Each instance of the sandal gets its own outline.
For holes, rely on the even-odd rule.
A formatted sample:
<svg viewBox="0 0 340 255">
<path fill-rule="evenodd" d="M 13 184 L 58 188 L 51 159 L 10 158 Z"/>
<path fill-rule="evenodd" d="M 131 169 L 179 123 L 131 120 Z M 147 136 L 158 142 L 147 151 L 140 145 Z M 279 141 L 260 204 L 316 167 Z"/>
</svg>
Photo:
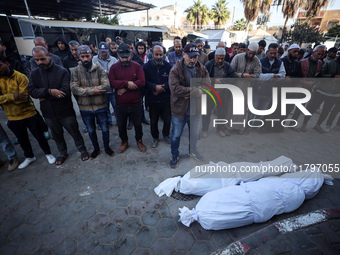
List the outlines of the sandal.
<svg viewBox="0 0 340 255">
<path fill-rule="evenodd" d="M 85 152 L 81 152 L 81 160 L 84 161 L 88 160 L 89 159 L 89 155 L 87 151 L 83 151 Z"/>
<path fill-rule="evenodd" d="M 58 156 L 55 163 L 56 165 L 60 165 L 64 163 L 68 156 L 69 155 L 60 155 L 62 156 Z"/>
</svg>

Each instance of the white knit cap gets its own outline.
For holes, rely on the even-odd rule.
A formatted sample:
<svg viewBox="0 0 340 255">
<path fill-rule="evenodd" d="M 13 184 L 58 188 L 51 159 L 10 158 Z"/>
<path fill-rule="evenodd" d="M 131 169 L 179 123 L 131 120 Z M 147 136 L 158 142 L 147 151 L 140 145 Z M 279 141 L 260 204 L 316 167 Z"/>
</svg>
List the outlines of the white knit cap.
<svg viewBox="0 0 340 255">
<path fill-rule="evenodd" d="M 226 55 L 226 52 L 224 48 L 219 48 L 215 51 L 215 55 Z"/>
<path fill-rule="evenodd" d="M 248 50 L 252 51 L 257 52 L 259 47 L 258 45 L 259 44 L 255 42 L 251 42 L 248 47 Z"/>
<path fill-rule="evenodd" d="M 295 49 L 299 49 L 300 51 L 300 49 L 299 45 L 295 44 L 292 44 L 288 49 L 288 50 Z"/>
</svg>

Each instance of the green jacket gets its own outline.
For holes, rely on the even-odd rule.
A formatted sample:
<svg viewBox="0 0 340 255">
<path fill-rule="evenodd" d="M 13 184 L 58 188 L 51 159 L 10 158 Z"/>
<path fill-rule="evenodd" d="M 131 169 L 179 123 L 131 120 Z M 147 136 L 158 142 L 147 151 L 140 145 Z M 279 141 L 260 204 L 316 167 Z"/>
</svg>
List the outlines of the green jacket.
<svg viewBox="0 0 340 255">
<path fill-rule="evenodd" d="M 106 107 L 106 99 L 105 92 L 101 94 L 94 94 L 94 87 L 96 87 L 100 90 L 110 91 L 110 86 L 109 81 L 106 73 L 104 69 L 97 63 L 93 63 L 91 68 L 88 72 L 86 69 L 80 61 L 78 66 L 71 69 L 71 82 L 70 86 L 73 93 L 76 96 L 80 111 L 95 111 Z"/>
</svg>

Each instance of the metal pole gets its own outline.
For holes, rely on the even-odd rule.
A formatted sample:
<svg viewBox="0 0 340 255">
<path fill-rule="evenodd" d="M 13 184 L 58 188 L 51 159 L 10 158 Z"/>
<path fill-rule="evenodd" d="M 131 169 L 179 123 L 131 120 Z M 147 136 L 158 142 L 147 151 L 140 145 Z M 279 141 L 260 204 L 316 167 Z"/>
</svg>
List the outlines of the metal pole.
<svg viewBox="0 0 340 255">
<path fill-rule="evenodd" d="M 24 0 L 24 1 L 26 8 L 29 18 L 30 19 L 31 19 L 31 15 L 27 2 L 27 0 Z"/>
<path fill-rule="evenodd" d="M 100 11 L 100 15 L 102 18 L 102 11 L 101 4 L 101 0 L 99 0 L 99 5 Z"/>
<path fill-rule="evenodd" d="M 15 37 L 14 32 L 13 33 L 12 27 L 9 20 L 8 16 L 6 15 L 7 20 L 12 34 L 13 38 Z"/>
<path fill-rule="evenodd" d="M 147 28 L 149 25 L 149 13 L 147 9 Z"/>
<path fill-rule="evenodd" d="M 232 25 L 231 26 L 235 25 L 234 24 L 235 10 L 235 5 L 234 7 L 232 21 Z"/>
</svg>

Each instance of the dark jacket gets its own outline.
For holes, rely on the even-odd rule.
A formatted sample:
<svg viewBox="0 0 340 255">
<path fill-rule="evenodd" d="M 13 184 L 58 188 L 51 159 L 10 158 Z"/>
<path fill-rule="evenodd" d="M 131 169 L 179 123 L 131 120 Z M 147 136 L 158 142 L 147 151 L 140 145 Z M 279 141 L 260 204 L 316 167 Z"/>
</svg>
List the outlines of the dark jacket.
<svg viewBox="0 0 340 255">
<path fill-rule="evenodd" d="M 22 63 L 19 59 L 17 59 L 15 55 L 11 53 L 9 54 L 7 54 L 7 58 L 6 58 L 11 67 L 15 70 L 23 74 L 27 75 L 26 71 L 23 64 Z"/>
<path fill-rule="evenodd" d="M 159 66 L 155 65 L 152 60 L 149 60 L 143 67 L 144 73 L 145 75 L 146 87 L 148 91 L 148 102 L 151 103 L 165 103 L 170 101 L 170 93 L 169 84 L 168 80 L 170 71 L 172 67 L 168 62 L 164 61 L 163 60 L 163 65 Z M 160 93 L 157 95 L 152 94 L 155 90 L 156 85 L 164 85 L 165 92 Z"/>
<path fill-rule="evenodd" d="M 136 54 L 142 59 L 143 63 L 146 55 L 146 46 L 144 42 L 140 41 L 141 42 L 137 42 L 135 49 L 136 47 Z M 143 46 L 144 48 L 144 50 L 142 55 L 141 57 L 138 53 L 138 46 Z"/>
<path fill-rule="evenodd" d="M 62 61 L 68 56 L 68 54 L 70 51 L 68 43 L 64 37 L 60 35 L 61 36 L 58 36 L 54 43 L 58 48 L 59 49 L 55 51 L 52 53 L 60 57 Z M 57 43 L 58 41 L 62 41 L 65 45 L 65 49 L 64 50 L 60 50 Z"/>
<path fill-rule="evenodd" d="M 137 55 L 138 54 L 134 52 L 132 53 L 133 55 L 131 61 L 132 59 L 135 63 L 136 62 L 142 66 L 144 65 L 144 63 L 142 59 Z"/>
<path fill-rule="evenodd" d="M 116 92 L 115 95 L 116 103 L 125 106 L 136 106 L 140 104 L 141 100 L 141 90 L 145 85 L 145 78 L 143 70 L 141 66 L 137 63 L 133 61 L 130 61 L 130 65 L 126 66 L 122 66 L 121 62 L 119 61 L 111 66 L 109 73 L 109 78 L 111 86 L 117 91 L 118 90 L 124 88 L 127 90 L 124 94 L 119 96 Z M 139 88 L 135 90 L 128 89 L 128 81 L 133 81 Z"/>
<path fill-rule="evenodd" d="M 200 97 L 201 93 L 198 87 L 200 84 L 199 83 L 195 84 L 197 86 L 189 86 L 189 82 L 187 81 L 185 72 L 184 67 L 184 59 L 183 59 L 176 62 L 175 66 L 171 69 L 169 77 L 169 85 L 171 93 L 171 107 L 172 115 L 182 120 L 183 120 L 186 114 L 189 105 L 189 101 L 186 97 Z M 209 74 L 207 70 L 204 65 L 197 61 L 196 68 L 196 78 L 209 78 Z M 196 100 L 197 104 L 196 112 L 201 113 L 201 100 Z M 206 82 L 205 80 L 202 82 Z"/>
<path fill-rule="evenodd" d="M 70 68 L 72 68 L 78 66 L 78 62 L 74 57 L 71 52 L 70 50 L 69 52 L 66 58 L 65 58 L 63 62 L 63 66 L 70 72 Z"/>
<path fill-rule="evenodd" d="M 223 78 L 235 78 L 236 76 L 234 71 L 230 64 L 228 62 L 224 61 L 224 69 L 225 77 Z M 213 59 L 211 60 L 205 64 L 205 66 L 207 69 L 209 73 L 209 75 L 212 79 L 215 75 L 214 76 L 214 71 L 215 59 Z"/>
<path fill-rule="evenodd" d="M 32 71 L 29 80 L 28 88 L 28 92 L 33 98 L 46 99 L 40 102 L 40 108 L 44 117 L 47 118 L 63 118 L 71 116 L 75 114 L 73 107 L 71 96 L 70 83 L 70 76 L 68 72 L 65 68 L 55 64 L 52 61 L 52 65 L 47 69 L 37 68 Z M 67 94 L 64 98 L 59 99 L 49 94 L 49 89 L 57 89 L 62 91 Z"/>
<path fill-rule="evenodd" d="M 334 78 L 332 79 L 327 79 L 326 81 L 320 80 L 316 83 L 315 88 L 326 93 L 331 94 L 340 94 L 340 85 L 339 78 L 335 78 L 334 79 L 335 75 L 340 75 L 340 58 L 338 55 L 338 57 L 331 61 L 324 64 L 322 68 L 322 77 L 329 78 Z"/>
<path fill-rule="evenodd" d="M 287 56 L 283 57 L 285 58 L 281 58 L 282 61 L 284 65 L 286 73 L 286 76 L 289 76 L 295 78 L 301 78 L 302 76 L 301 64 L 299 61 L 295 60 L 289 60 Z"/>
<path fill-rule="evenodd" d="M 340 55 L 333 60 L 324 64 L 323 63 L 322 70 L 322 77 L 330 78 L 334 78 L 336 74 L 337 75 L 340 75 Z"/>
</svg>

